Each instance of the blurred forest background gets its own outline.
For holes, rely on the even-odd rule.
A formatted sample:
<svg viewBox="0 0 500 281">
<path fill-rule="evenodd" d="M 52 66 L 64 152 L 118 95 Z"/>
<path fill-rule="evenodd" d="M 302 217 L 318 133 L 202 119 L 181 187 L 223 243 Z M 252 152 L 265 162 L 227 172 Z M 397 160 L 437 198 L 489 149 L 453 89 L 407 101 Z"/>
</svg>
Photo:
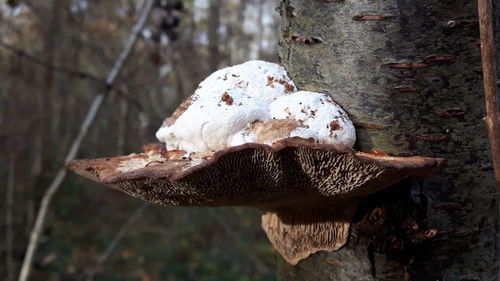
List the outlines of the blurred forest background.
<svg viewBox="0 0 500 281">
<path fill-rule="evenodd" d="M 0 187 L 1 213 L 0 276 L 8 281 L 17 279 L 41 198 L 60 167 L 93 98 L 103 90 L 103 81 L 112 67 L 140 14 L 144 0 L 104 0 L 9 0 L 0 2 Z M 69 173 L 51 204 L 38 251 L 35 255 L 30 280 L 273 280 L 276 255 L 260 227 L 260 212 L 247 208 L 165 208 L 151 205 Z M 141 32 L 135 48 L 112 89 L 107 92 L 106 98 L 78 153 L 79 158 L 100 157 L 140 152 L 143 144 L 156 141 L 153 134 L 184 97 L 191 95 L 199 82 L 216 69 L 254 59 L 277 61 L 277 41 L 279 29 L 279 16 L 275 10 L 278 1 L 250 0 L 158 0 L 145 27 Z"/>
</svg>

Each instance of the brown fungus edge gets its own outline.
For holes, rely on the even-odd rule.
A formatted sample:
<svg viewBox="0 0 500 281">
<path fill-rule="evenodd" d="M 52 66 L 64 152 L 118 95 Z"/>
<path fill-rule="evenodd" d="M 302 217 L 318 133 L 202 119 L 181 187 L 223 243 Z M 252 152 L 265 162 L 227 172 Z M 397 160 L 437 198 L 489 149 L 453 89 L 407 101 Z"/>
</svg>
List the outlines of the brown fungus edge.
<svg viewBox="0 0 500 281">
<path fill-rule="evenodd" d="M 165 159 L 166 164 L 174 163 L 173 168 L 168 170 L 168 166 L 147 167 L 125 172 L 116 172 L 117 165 L 122 161 L 133 157 L 147 159 L 147 154 L 138 154 L 129 156 L 93 159 L 74 160 L 68 164 L 69 168 L 82 175 L 111 186 L 132 180 L 143 180 L 165 178 L 170 182 L 179 182 L 190 176 L 202 170 L 218 164 L 226 156 L 250 150 L 260 150 L 273 153 L 277 153 L 286 148 L 303 148 L 333 152 L 340 154 L 348 154 L 358 161 L 386 169 L 398 174 L 395 179 L 383 182 L 385 187 L 409 176 L 422 177 L 438 173 L 445 164 L 445 160 L 441 158 L 430 158 L 417 156 L 407 157 L 399 157 L 376 153 L 357 152 L 345 146 L 329 144 L 317 144 L 307 140 L 296 138 L 280 140 L 271 146 L 262 144 L 250 143 L 218 151 L 198 165 L 190 165 L 193 160 L 187 159 L 169 160 Z M 318 204 L 299 207 L 286 203 L 270 209 L 256 204 L 248 204 L 262 209 L 267 212 L 262 216 L 262 226 L 272 244 L 283 257 L 291 264 L 295 265 L 301 260 L 318 251 L 323 250 L 330 251 L 340 249 L 347 241 L 351 220 L 363 195 L 361 193 L 350 197 L 323 197 L 319 194 L 313 195 L 318 197 Z M 150 153 L 164 155 L 158 145 L 150 145 Z M 110 175 L 106 175 L 106 169 L 115 170 Z M 374 192 L 384 187 L 377 185 Z M 128 194 L 140 198 L 140 194 Z M 199 204 L 195 200 L 193 205 L 205 205 Z"/>
</svg>

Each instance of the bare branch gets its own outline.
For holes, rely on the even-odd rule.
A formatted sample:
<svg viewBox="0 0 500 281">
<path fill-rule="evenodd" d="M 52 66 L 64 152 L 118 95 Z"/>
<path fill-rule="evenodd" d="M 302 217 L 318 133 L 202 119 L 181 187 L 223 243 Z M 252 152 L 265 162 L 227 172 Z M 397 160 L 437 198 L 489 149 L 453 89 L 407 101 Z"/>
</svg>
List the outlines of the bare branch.
<svg viewBox="0 0 500 281">
<path fill-rule="evenodd" d="M 149 206 L 149 202 L 144 202 L 128 219 L 125 223 L 120 229 L 114 237 L 106 249 L 101 255 L 96 262 L 94 266 L 88 275 L 86 281 L 93 281 L 94 277 L 98 270 L 100 270 L 105 261 L 106 261 L 112 252 L 116 247 L 122 238 L 129 229 L 137 219 L 141 216 L 145 209 Z"/>
<path fill-rule="evenodd" d="M 42 231 L 49 205 L 53 196 L 63 181 L 66 175 L 66 163 L 75 157 L 83 139 L 87 133 L 89 127 L 93 121 L 104 97 L 105 93 L 101 93 L 95 97 L 81 127 L 78 135 L 75 139 L 65 159 L 65 163 L 61 168 L 51 184 L 43 196 L 40 208 L 38 212 L 34 227 L 31 233 L 29 242 L 24 259 L 22 267 L 20 272 L 19 281 L 26 281 L 29 276 L 33 257 L 38 245 L 40 235 Z M 148 0 L 144 6 L 138 21 L 134 26 L 130 35 L 122 51 L 113 67 L 110 71 L 106 79 L 107 91 L 111 89 L 123 66 L 130 54 L 138 37 L 138 34 L 143 27 L 149 15 L 155 0 Z"/>
<path fill-rule="evenodd" d="M 100 83 L 98 84 L 103 84 L 106 82 L 93 75 L 88 73 L 67 68 L 53 65 L 30 54 L 23 50 L 11 45 L 5 43 L 0 41 L 0 46 L 8 50 L 17 56 L 22 57 L 32 62 L 49 70 L 76 77 L 82 79 L 87 79 Z"/>
<path fill-rule="evenodd" d="M 49 70 L 61 73 L 67 75 L 76 77 L 82 79 L 88 79 L 98 83 L 98 84 L 105 85 L 109 88 L 109 84 L 105 81 L 91 74 L 63 67 L 55 66 L 32 55 L 23 50 L 11 45 L 4 43 L 0 41 L 0 46 L 10 51 L 14 54 L 24 58 L 33 63 L 43 67 Z M 144 106 L 135 98 L 128 95 L 124 93 L 119 89 L 115 89 L 117 94 L 119 98 L 125 99 L 127 102 L 136 107 L 139 111 L 144 112 Z M 115 65 L 116 68 L 116 62 Z"/>
<path fill-rule="evenodd" d="M 129 56 L 136 42 L 140 32 L 143 28 L 152 8 L 154 1 L 149 0 L 149 1 L 145 3 L 145 6 L 140 17 L 137 23 L 133 26 L 131 35 L 129 37 L 123 49 L 110 72 L 105 80 L 107 85 L 110 86 L 114 83 L 121 70 L 123 65 Z"/>
<path fill-rule="evenodd" d="M 66 168 L 64 165 L 60 170 L 43 196 L 33 229 L 31 232 L 30 239 L 26 252 L 19 278 L 19 281 L 27 281 L 30 272 L 32 259 L 37 248 L 40 235 L 42 231 L 46 215 L 48 211 L 49 205 L 54 194 L 60 186 L 66 175 Z M 104 97 L 104 94 L 100 94 L 94 98 L 89 111 L 81 127 L 78 135 L 71 147 L 65 159 L 65 164 L 74 158 L 84 137 L 100 106 Z"/>
<path fill-rule="evenodd" d="M 479 23 L 480 27 L 483 78 L 486 106 L 487 115 L 485 119 L 487 125 L 489 140 L 491 148 L 493 165 L 497 184 L 497 193 L 500 193 L 500 143 L 499 110 L 497 105 L 496 88 L 496 79 L 495 56 L 494 39 L 493 35 L 492 12 L 491 0 L 478 0 Z"/>
</svg>

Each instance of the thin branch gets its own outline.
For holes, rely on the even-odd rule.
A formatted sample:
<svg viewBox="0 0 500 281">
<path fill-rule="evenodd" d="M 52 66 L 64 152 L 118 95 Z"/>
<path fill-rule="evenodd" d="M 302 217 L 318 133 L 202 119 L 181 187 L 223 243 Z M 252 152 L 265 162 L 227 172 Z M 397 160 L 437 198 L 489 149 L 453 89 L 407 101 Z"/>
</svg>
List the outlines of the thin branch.
<svg viewBox="0 0 500 281">
<path fill-rule="evenodd" d="M 47 62 L 37 58 L 36 56 L 30 54 L 23 50 L 11 45 L 4 43 L 0 41 L 0 46 L 10 51 L 14 54 L 20 57 L 24 58 L 33 63 L 43 67 L 49 70 L 61 73 L 67 75 L 76 77 L 82 79 L 88 79 L 98 83 L 98 84 L 110 86 L 103 80 L 93 75 L 88 73 L 75 70 L 69 68 L 54 66 Z M 115 89 L 118 97 L 124 99 L 129 103 L 137 108 L 140 112 L 145 112 L 144 107 L 137 99 L 124 93 L 120 89 Z"/>
<path fill-rule="evenodd" d="M 75 76 L 81 79 L 88 79 L 98 83 L 99 84 L 106 85 L 105 81 L 91 74 L 67 68 L 55 66 L 49 63 L 39 59 L 36 56 L 29 54 L 25 51 L 16 47 L 4 43 L 0 41 L 0 46 L 10 51 L 14 54 L 27 59 L 28 60 L 33 63 L 43 67 L 49 70 L 57 72 L 71 76 Z M 117 89 L 115 89 L 118 96 L 119 97 L 124 99 L 139 110 L 144 111 L 143 105 L 136 99 L 130 96 L 125 94 L 121 91 Z"/>
<path fill-rule="evenodd" d="M 105 84 L 105 82 L 99 78 L 93 75 L 88 73 L 67 68 L 53 65 L 30 54 L 23 50 L 11 45 L 5 43 L 0 41 L 0 46 L 8 50 L 14 54 L 20 57 L 27 59 L 33 63 L 43 67 L 49 70 L 76 77 L 82 79 L 88 79 L 99 83 L 100 84 Z"/>
<path fill-rule="evenodd" d="M 119 74 L 121 70 L 123 65 L 128 58 L 138 38 L 140 32 L 143 28 L 152 8 L 154 1 L 150 0 L 146 3 L 138 22 L 132 27 L 132 32 L 127 41 L 123 49 L 110 72 L 109 73 L 105 81 L 108 86 L 114 85 L 113 84 Z"/>
<path fill-rule="evenodd" d="M 492 158 L 495 176 L 497 183 L 497 193 L 500 193 L 500 143 L 499 110 L 497 105 L 496 88 L 496 80 L 495 53 L 493 31 L 493 21 L 491 1 L 489 0 L 478 0 L 478 7 L 481 43 L 483 78 L 485 97 L 487 115 L 485 119 L 487 126 L 490 145 L 492 154 Z"/>
<path fill-rule="evenodd" d="M 141 216 L 145 209 L 149 206 L 149 202 L 144 202 L 128 219 L 125 223 L 120 229 L 114 237 L 106 249 L 101 255 L 96 262 L 94 266 L 88 275 L 85 281 L 93 281 L 94 277 L 98 270 L 100 270 L 105 261 L 106 261 L 112 252 L 116 247 L 125 234 L 137 219 Z"/>
<path fill-rule="evenodd" d="M 18 281 L 26 281 L 29 275 L 34 254 L 38 245 L 39 239 L 41 233 L 51 199 L 63 181 L 66 175 L 66 163 L 73 159 L 76 155 L 78 151 L 82 141 L 95 117 L 104 97 L 105 93 L 101 93 L 95 97 L 85 118 L 78 135 L 75 139 L 65 159 L 65 163 L 43 196 L 40 208 L 38 212 L 34 227 L 31 233 L 29 242 Z M 130 54 L 138 37 L 138 34 L 143 27 L 149 15 L 155 0 L 148 0 L 145 4 L 138 21 L 133 28 L 131 33 L 121 53 L 106 79 L 107 91 L 111 89 L 123 66 Z"/>
<path fill-rule="evenodd" d="M 27 281 L 30 272 L 32 260 L 35 252 L 37 248 L 40 236 L 49 206 L 50 203 L 53 196 L 63 181 L 66 175 L 66 168 L 64 164 L 46 191 L 42 199 L 39 211 L 38 212 L 35 223 L 30 235 L 30 240 L 26 252 L 18 281 Z M 65 164 L 70 160 L 74 158 L 85 135 L 97 112 L 97 111 L 101 104 L 105 94 L 100 94 L 95 97 L 88 112 L 77 137 L 73 143 L 65 159 Z"/>
<path fill-rule="evenodd" d="M 238 234 L 233 229 L 215 210 L 211 209 L 209 209 L 209 214 L 213 217 L 214 217 L 218 224 L 223 228 L 226 233 L 234 242 L 239 243 L 240 243 L 240 239 Z M 263 274 L 269 274 L 271 271 L 265 264 L 261 262 L 259 258 L 252 252 L 251 251 L 249 252 L 245 252 L 245 255 L 254 263 L 255 269 L 259 272 Z"/>
</svg>

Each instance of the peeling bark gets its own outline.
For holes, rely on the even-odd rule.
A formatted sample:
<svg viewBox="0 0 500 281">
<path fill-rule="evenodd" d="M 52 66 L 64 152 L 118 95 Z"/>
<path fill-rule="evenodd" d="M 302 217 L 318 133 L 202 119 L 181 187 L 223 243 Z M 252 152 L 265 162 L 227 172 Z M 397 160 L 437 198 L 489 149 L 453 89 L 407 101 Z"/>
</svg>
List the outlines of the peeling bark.
<svg viewBox="0 0 500 281">
<path fill-rule="evenodd" d="M 485 123 L 481 119 L 486 115 L 482 94 L 482 75 L 473 69 L 481 65 L 476 1 L 395 0 L 383 1 L 324 1 L 284 0 L 279 9 L 282 16 L 282 35 L 280 39 L 280 56 L 282 62 L 299 89 L 329 93 L 348 113 L 357 126 L 358 138 L 357 149 L 363 151 L 375 150 L 398 155 L 419 155 L 448 158 L 448 168 L 440 175 L 420 183 L 405 182 L 397 189 L 366 200 L 365 207 L 358 210 L 358 219 L 353 225 L 349 243 L 339 251 L 318 253 L 293 267 L 280 260 L 278 268 L 278 280 L 495 280 L 497 266 L 495 256 L 497 235 L 495 225 L 498 215 L 498 202 L 495 195 L 495 185 Z M 494 5 L 494 15 L 500 15 L 500 5 Z M 382 219 L 371 220 L 378 213 L 383 213 Z M 315 38 L 314 43 L 296 38 Z M 500 22 L 495 20 L 496 29 L 500 28 Z M 439 208 L 446 205 L 459 208 Z"/>
</svg>

